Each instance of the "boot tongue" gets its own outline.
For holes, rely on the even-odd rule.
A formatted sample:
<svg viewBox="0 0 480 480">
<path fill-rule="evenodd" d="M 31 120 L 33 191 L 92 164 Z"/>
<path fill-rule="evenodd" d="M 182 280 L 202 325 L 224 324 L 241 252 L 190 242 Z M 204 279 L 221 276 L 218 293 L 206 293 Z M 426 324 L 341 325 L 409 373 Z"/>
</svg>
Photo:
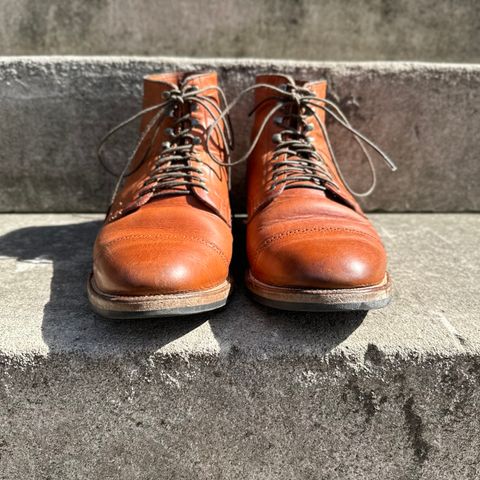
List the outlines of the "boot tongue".
<svg viewBox="0 0 480 480">
<path fill-rule="evenodd" d="M 178 88 L 178 84 L 181 78 L 181 73 L 174 72 L 170 73 L 151 74 L 144 77 L 144 86 L 143 109 L 151 107 L 163 103 L 165 100 L 163 93 L 174 88 Z M 141 124 L 141 131 L 147 126 L 149 122 L 157 112 L 156 111 L 145 114 L 143 117 Z"/>
<path fill-rule="evenodd" d="M 211 86 L 217 86 L 218 82 L 218 74 L 214 71 L 210 71 L 208 72 L 187 74 L 182 81 L 182 85 L 187 85 L 196 86 L 197 88 L 202 89 Z"/>
<path fill-rule="evenodd" d="M 203 96 L 207 96 L 211 98 L 219 105 L 219 96 L 217 90 L 214 88 L 209 89 L 209 87 L 218 87 L 218 77 L 217 73 L 213 71 L 208 72 L 187 74 L 181 82 L 181 87 L 190 86 L 195 87 L 199 90 L 207 89 L 202 94 Z M 208 128 L 213 121 L 214 121 L 206 108 L 197 103 L 195 111 L 193 112 L 192 117 Z"/>
<path fill-rule="evenodd" d="M 161 73 L 151 74 L 144 77 L 144 86 L 143 109 L 145 109 L 165 102 L 164 92 L 174 89 L 178 89 L 183 85 L 190 85 L 195 86 L 200 89 L 204 88 L 210 85 L 217 85 L 218 81 L 216 72 L 209 72 L 197 74 L 185 74 L 181 72 L 172 72 L 168 73 Z M 147 126 L 149 122 L 157 112 L 156 111 L 145 114 L 142 119 L 141 126 L 142 131 Z"/>
<path fill-rule="evenodd" d="M 272 74 L 261 74 L 256 77 L 256 84 L 266 84 L 279 87 L 287 83 L 293 83 L 309 90 L 317 97 L 321 99 L 326 98 L 327 92 L 327 80 L 313 81 L 295 81 L 290 75 Z M 258 88 L 255 93 L 255 105 L 269 97 L 275 96 L 275 92 L 267 88 Z M 317 112 L 322 121 L 325 121 L 325 113 L 322 109 L 317 109 Z"/>
<path fill-rule="evenodd" d="M 256 76 L 256 84 L 260 84 L 265 83 L 270 85 L 279 86 L 286 83 L 291 83 L 295 80 L 290 75 L 284 74 L 277 74 L 270 73 L 266 74 L 260 74 Z"/>
<path fill-rule="evenodd" d="M 144 77 L 144 89 L 143 108 L 147 108 L 165 101 L 163 93 L 174 88 L 179 88 L 184 85 L 189 85 L 196 86 L 200 89 L 213 85 L 217 85 L 218 81 L 216 72 L 196 73 L 187 74 L 180 72 L 158 73 L 148 75 Z"/>
<path fill-rule="evenodd" d="M 272 86 L 279 87 L 287 83 L 292 83 L 293 79 L 288 75 L 274 74 L 262 74 L 256 76 L 256 84 L 267 84 Z M 255 104 L 257 104 L 265 99 L 276 95 L 276 93 L 270 89 L 266 88 L 257 88 L 255 91 Z"/>
</svg>

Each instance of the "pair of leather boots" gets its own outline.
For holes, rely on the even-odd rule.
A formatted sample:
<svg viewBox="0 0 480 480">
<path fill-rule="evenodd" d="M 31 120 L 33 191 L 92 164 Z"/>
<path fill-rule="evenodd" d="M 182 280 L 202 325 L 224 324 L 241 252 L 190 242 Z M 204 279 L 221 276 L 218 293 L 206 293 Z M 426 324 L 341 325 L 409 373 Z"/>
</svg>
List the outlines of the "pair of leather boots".
<svg viewBox="0 0 480 480">
<path fill-rule="evenodd" d="M 87 284 L 90 304 L 99 315 L 111 318 L 133 318 L 184 315 L 213 310 L 225 305 L 232 288 L 229 272 L 232 253 L 232 223 L 229 196 L 229 170 L 231 166 L 232 130 L 228 114 L 235 102 L 222 111 L 226 102 L 215 72 L 194 73 L 172 72 L 145 76 L 143 110 L 110 132 L 106 138 L 131 121 L 141 117 L 140 139 L 120 178 L 104 224 L 95 242 L 92 274 Z M 371 164 L 369 149 L 373 149 L 395 168 L 382 151 L 352 127 L 341 111 L 326 95 L 326 81 L 297 82 L 288 75 L 262 74 L 245 92 L 254 91 L 255 103 L 251 147 L 241 160 L 247 160 L 247 211 L 246 244 L 248 264 L 245 284 L 258 302 L 280 309 L 305 311 L 366 310 L 386 306 L 391 297 L 391 282 L 386 271 L 386 253 L 379 236 L 355 200 L 338 167 L 325 126 L 326 113 L 354 136 Z"/>
</svg>

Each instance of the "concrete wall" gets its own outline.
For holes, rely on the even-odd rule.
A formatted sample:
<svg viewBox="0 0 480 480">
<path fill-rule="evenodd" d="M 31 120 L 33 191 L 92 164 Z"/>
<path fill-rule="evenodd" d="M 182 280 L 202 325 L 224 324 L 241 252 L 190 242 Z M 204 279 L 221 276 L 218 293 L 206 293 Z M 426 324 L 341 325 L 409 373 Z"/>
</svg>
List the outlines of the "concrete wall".
<svg viewBox="0 0 480 480">
<path fill-rule="evenodd" d="M 480 62 L 480 3 L 476 0 L 265 0 L 145 0 L 141 1 L 123 0 L 2 0 L 0 10 L 0 55 L 39 54 L 125 54 L 282 58 L 320 60 L 410 60 L 464 62 Z"/>
<path fill-rule="evenodd" d="M 425 64 L 376 63 L 364 64 L 214 60 L 201 60 L 135 57 L 85 57 L 81 58 L 49 57 L 19 58 L 0 57 L 0 204 L 0 211 L 72 212 L 79 211 L 105 211 L 115 180 L 98 165 L 95 154 L 99 140 L 109 129 L 139 109 L 143 74 L 148 72 L 176 69 L 196 70 L 217 69 L 228 98 L 233 99 L 245 86 L 253 84 L 257 72 L 280 71 L 304 78 L 327 78 L 330 84 L 330 92 L 343 108 L 353 125 L 385 149 L 399 164 L 399 172 L 392 173 L 382 163 L 377 162 L 379 182 L 376 192 L 363 203 L 368 211 L 476 211 L 480 210 L 478 133 L 480 129 L 480 112 L 478 108 L 480 85 L 480 66 Z M 330 129 L 339 160 L 346 176 L 357 189 L 368 183 L 369 171 L 343 129 L 331 125 Z M 109 145 L 111 166 L 119 172 L 134 144 L 137 129 L 131 128 Z M 245 151 L 250 134 L 247 113 L 253 104 L 250 97 L 234 112 L 233 119 L 238 148 L 235 155 Z M 244 164 L 234 168 L 232 199 L 236 212 L 244 211 Z"/>
</svg>

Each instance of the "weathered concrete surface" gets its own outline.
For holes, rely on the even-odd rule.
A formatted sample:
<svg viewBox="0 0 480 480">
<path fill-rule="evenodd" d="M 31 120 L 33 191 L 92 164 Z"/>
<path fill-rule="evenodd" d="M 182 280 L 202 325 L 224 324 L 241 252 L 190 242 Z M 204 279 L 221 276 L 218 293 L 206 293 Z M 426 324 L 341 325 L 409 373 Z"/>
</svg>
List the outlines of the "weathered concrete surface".
<svg viewBox="0 0 480 480">
<path fill-rule="evenodd" d="M 140 108 L 142 76 L 149 72 L 176 69 L 198 70 L 217 68 L 230 100 L 253 81 L 256 73 L 270 71 L 286 72 L 304 78 L 327 78 L 331 85 L 331 93 L 339 102 L 354 125 L 383 147 L 398 162 L 399 170 L 393 175 L 382 163 L 378 163 L 379 185 L 374 194 L 363 203 L 367 210 L 399 211 L 478 211 L 480 207 L 480 170 L 478 133 L 480 129 L 480 65 L 458 65 L 385 63 L 349 64 L 246 60 L 201 60 L 150 58 L 53 57 L 15 58 L 2 57 L 0 61 L 0 205 L 0 211 L 105 211 L 114 180 L 98 164 L 95 153 L 100 138 L 112 127 Z M 358 189 L 368 182 L 368 169 L 342 129 L 332 124 L 331 131 L 338 156 L 346 175 Z M 250 128 L 246 117 L 253 99 L 247 99 L 234 113 L 233 118 L 238 147 L 237 155 L 245 150 Z M 111 143 L 111 165 L 120 171 L 128 152 L 133 148 L 136 132 L 134 128 Z M 244 164 L 234 169 L 232 200 L 236 211 L 244 211 Z"/>
<path fill-rule="evenodd" d="M 244 294 L 241 284 L 224 311 L 187 320 L 111 323 L 95 317 L 88 309 L 84 284 L 90 267 L 90 248 L 101 217 L 90 215 L 6 215 L 0 217 L 1 299 L 0 328 L 0 479 L 93 479 L 289 479 L 477 479 L 480 472 L 480 303 L 478 234 L 480 230 L 480 215 L 373 215 L 390 253 L 390 270 L 396 283 L 396 299 L 389 308 L 366 315 L 282 314 L 254 304 Z"/>
<path fill-rule="evenodd" d="M 319 60 L 407 60 L 480 62 L 480 3 L 474 0 L 365 0 L 352 2 L 348 0 L 262 0 L 199 0 L 145 0 L 141 2 L 126 0 L 79 0 L 67 1 L 3 0 L 0 15 L 0 46 L 3 54 L 127 54 L 287 58 Z"/>
</svg>

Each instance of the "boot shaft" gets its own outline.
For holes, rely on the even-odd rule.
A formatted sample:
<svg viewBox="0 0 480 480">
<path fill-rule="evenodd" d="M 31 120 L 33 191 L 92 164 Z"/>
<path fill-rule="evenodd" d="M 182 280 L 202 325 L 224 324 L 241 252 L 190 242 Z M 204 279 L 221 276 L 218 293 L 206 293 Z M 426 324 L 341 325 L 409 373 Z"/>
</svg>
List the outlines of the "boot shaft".
<svg viewBox="0 0 480 480">
<path fill-rule="evenodd" d="M 222 161 L 228 161 L 228 134 L 221 134 L 225 129 L 224 121 L 216 126 L 207 142 L 206 132 L 220 113 L 221 109 L 216 71 L 194 74 L 179 72 L 147 75 L 144 79 L 143 109 L 151 109 L 142 116 L 140 140 L 129 170 L 132 173 L 127 176 L 110 209 L 107 221 L 112 221 L 150 201 L 185 202 L 177 197 L 191 196 L 219 215 L 229 224 L 231 216 L 228 195 L 228 173 L 226 168 L 213 161 L 209 151 Z"/>
<path fill-rule="evenodd" d="M 304 196 L 306 201 L 327 195 L 334 197 L 361 213 L 361 209 L 344 184 L 331 156 L 326 134 L 326 113 L 321 107 L 326 105 L 321 100 L 326 99 L 328 83 L 324 80 L 312 82 L 295 82 L 291 77 L 284 75 L 257 75 L 256 84 L 260 85 L 255 92 L 255 117 L 252 132 L 252 141 L 263 130 L 253 151 L 248 160 L 247 174 L 248 184 L 248 212 L 251 216 L 261 207 L 279 195 L 292 196 Z M 287 147 L 283 147 L 287 141 L 304 143 L 306 149 L 313 148 L 319 158 L 304 152 L 297 156 L 294 152 L 277 155 L 282 151 L 286 151 Z M 313 166 L 316 162 L 323 164 L 322 172 L 327 175 L 321 175 L 329 182 L 320 182 L 318 178 L 321 172 L 316 172 Z M 311 164 L 301 165 L 302 155 L 312 160 Z M 310 95 L 318 106 L 303 102 Z M 299 135 L 285 132 L 290 129 L 296 130 Z M 294 145 L 298 151 L 303 149 L 300 145 Z M 284 164 L 293 160 L 293 164 L 289 166 Z M 300 115 L 305 120 L 300 122 Z"/>
</svg>

